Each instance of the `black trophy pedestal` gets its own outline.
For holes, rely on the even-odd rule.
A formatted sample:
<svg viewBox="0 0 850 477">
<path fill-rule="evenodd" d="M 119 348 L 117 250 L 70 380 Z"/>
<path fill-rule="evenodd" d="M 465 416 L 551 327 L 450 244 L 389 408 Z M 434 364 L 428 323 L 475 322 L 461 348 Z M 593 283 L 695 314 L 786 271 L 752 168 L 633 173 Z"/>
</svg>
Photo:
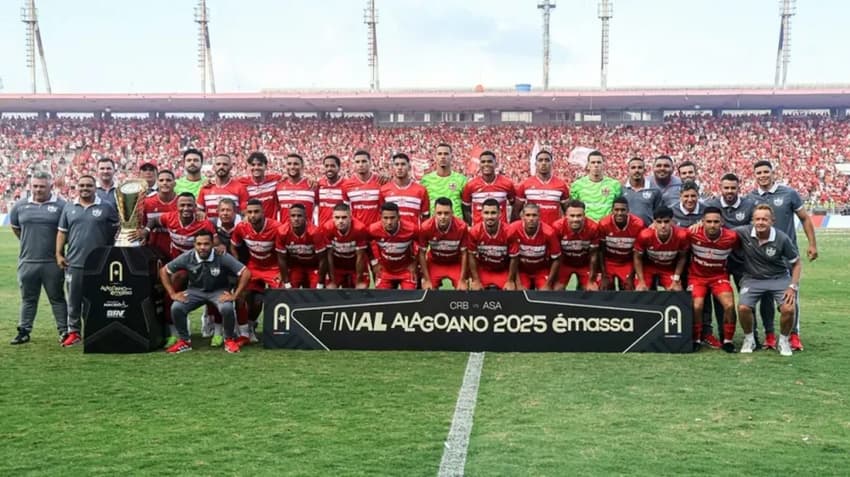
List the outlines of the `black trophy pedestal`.
<svg viewBox="0 0 850 477">
<path fill-rule="evenodd" d="M 93 251 L 86 260 L 83 297 L 84 353 L 141 353 L 160 349 L 164 343 L 163 324 L 163 289 L 158 279 L 158 268 L 161 264 L 154 252 L 146 247 L 102 247 Z"/>
</svg>

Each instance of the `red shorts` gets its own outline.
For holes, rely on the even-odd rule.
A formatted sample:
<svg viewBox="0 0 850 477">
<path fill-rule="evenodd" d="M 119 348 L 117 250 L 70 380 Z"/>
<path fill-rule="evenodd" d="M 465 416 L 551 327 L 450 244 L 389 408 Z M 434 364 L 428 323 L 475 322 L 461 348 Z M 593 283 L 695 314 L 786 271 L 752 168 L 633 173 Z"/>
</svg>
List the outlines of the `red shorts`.
<svg viewBox="0 0 850 477">
<path fill-rule="evenodd" d="M 436 288 L 440 288 L 442 280 L 446 279 L 450 280 L 453 288 L 457 288 L 457 285 L 460 280 L 461 270 L 460 263 L 448 264 L 429 262 L 428 265 L 428 271 L 432 285 Z"/>
<path fill-rule="evenodd" d="M 563 263 L 561 263 L 559 270 L 557 282 L 555 288 L 560 290 L 566 287 L 572 275 L 575 274 L 577 278 L 580 289 L 586 290 L 590 277 L 590 270 L 589 265 L 584 267 L 572 267 Z"/>
<path fill-rule="evenodd" d="M 543 271 L 531 274 L 522 272 L 518 272 L 518 278 L 520 283 L 524 289 L 532 289 L 538 290 L 544 287 L 548 281 L 549 277 L 547 273 Z"/>
<path fill-rule="evenodd" d="M 730 281 L 728 275 L 720 275 L 710 278 L 689 276 L 688 281 L 688 289 L 692 294 L 692 298 L 705 298 L 709 290 L 716 297 L 724 293 L 733 293 L 733 289 Z"/>
<path fill-rule="evenodd" d="M 482 288 L 495 287 L 503 290 L 508 280 L 509 272 L 507 269 L 500 271 L 494 271 L 482 268 L 478 268 L 478 275 Z"/>
<path fill-rule="evenodd" d="M 614 279 L 618 277 L 622 284 L 630 283 L 629 282 L 634 273 L 633 262 L 626 263 L 610 262 L 606 260 L 604 264 L 609 283 L 613 284 Z"/>
<path fill-rule="evenodd" d="M 279 269 L 249 269 L 251 276 L 248 287 L 248 290 L 252 292 L 261 292 L 268 288 L 281 288 L 280 277 L 280 273 Z"/>
<path fill-rule="evenodd" d="M 666 270 L 651 266 L 644 265 L 643 274 L 644 278 L 644 282 L 647 288 L 651 288 L 655 277 L 658 277 L 658 284 L 666 290 L 670 290 L 673 284 L 672 275 L 674 274 L 674 270 Z"/>
<path fill-rule="evenodd" d="M 334 269 L 334 284 L 340 288 L 354 288 L 359 284 L 365 284 L 368 286 L 370 280 L 368 271 L 358 276 L 354 270 L 348 270 Z"/>
<path fill-rule="evenodd" d="M 288 276 L 289 282 L 293 288 L 308 288 L 315 289 L 319 283 L 319 274 L 317 268 L 295 267 L 290 267 L 288 271 Z"/>
<path fill-rule="evenodd" d="M 377 278 L 375 284 L 375 289 L 394 289 L 399 288 L 403 290 L 415 290 L 417 287 L 416 275 L 407 270 L 396 272 L 391 272 L 382 268 L 380 274 Z"/>
</svg>

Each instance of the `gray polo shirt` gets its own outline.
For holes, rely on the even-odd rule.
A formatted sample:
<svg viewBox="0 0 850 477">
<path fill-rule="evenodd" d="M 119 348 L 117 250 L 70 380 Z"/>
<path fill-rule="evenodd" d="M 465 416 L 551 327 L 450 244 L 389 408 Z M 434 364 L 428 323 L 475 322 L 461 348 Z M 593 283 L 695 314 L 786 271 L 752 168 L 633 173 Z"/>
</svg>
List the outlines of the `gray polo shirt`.
<svg viewBox="0 0 850 477">
<path fill-rule="evenodd" d="M 665 186 L 658 185 L 653 174 L 649 178 L 649 182 L 650 186 L 660 190 L 662 195 L 662 201 L 667 207 L 674 208 L 679 204 L 679 198 L 682 182 L 680 178 L 676 176 L 671 176 L 669 183 Z"/>
<path fill-rule="evenodd" d="M 651 186 L 648 179 L 645 179 L 644 186 L 640 189 L 634 189 L 628 181 L 622 185 L 622 195 L 627 199 L 630 213 L 637 216 L 643 220 L 645 226 L 647 226 L 653 222 L 653 211 L 662 204 L 662 194 L 660 190 Z"/>
<path fill-rule="evenodd" d="M 693 211 L 689 212 L 685 210 L 681 203 L 677 202 L 677 204 L 672 207 L 674 224 L 679 227 L 686 228 L 700 221 L 702 218 L 705 207 L 701 203 L 697 202 L 695 209 Z"/>
<path fill-rule="evenodd" d="M 748 278 L 760 280 L 783 278 L 788 276 L 790 271 L 789 265 L 799 260 L 799 254 L 795 245 L 785 233 L 771 226 L 769 240 L 760 246 L 753 225 L 734 228 L 735 232 L 738 234 L 744 259 L 744 278 Z"/>
<path fill-rule="evenodd" d="M 797 211 L 803 208 L 803 202 L 799 194 L 793 189 L 789 187 L 775 183 L 768 191 L 757 189 L 749 194 L 749 197 L 754 200 L 756 204 L 766 203 L 772 207 L 774 212 L 774 226 L 779 230 L 787 234 L 796 246 L 796 230 L 794 220 Z"/>
<path fill-rule="evenodd" d="M 239 276 L 246 269 L 244 265 L 228 254 L 219 255 L 213 252 L 205 261 L 201 258 L 194 249 L 180 255 L 166 265 L 169 275 L 185 269 L 188 273 L 188 288 L 208 292 L 230 289 L 229 276 Z"/>
<path fill-rule="evenodd" d="M 117 209 L 117 202 L 115 197 L 116 185 L 114 184 L 108 188 L 104 188 L 102 184 L 98 184 L 96 187 L 96 194 L 98 198 L 105 202 L 110 204 Z"/>
<path fill-rule="evenodd" d="M 67 203 L 61 215 L 57 229 L 67 234 L 67 243 L 66 258 L 70 266 L 74 268 L 83 268 L 87 257 L 95 248 L 113 245 L 119 222 L 116 208 L 96 197 L 94 203 L 86 207 L 78 201 Z"/>
<path fill-rule="evenodd" d="M 26 263 L 55 262 L 56 239 L 58 223 L 63 209 L 67 202 L 54 194 L 45 203 L 36 203 L 30 198 L 21 200 L 14 205 L 9 215 L 11 227 L 19 230 L 21 235 L 20 245 L 19 262 Z"/>
<path fill-rule="evenodd" d="M 725 227 L 731 228 L 747 225 L 751 224 L 753 210 L 756 204 L 752 198 L 745 196 L 739 196 L 736 202 L 731 204 L 727 204 L 721 195 L 720 197 L 710 199 L 706 203 L 707 207 L 712 206 L 721 209 Z"/>
</svg>

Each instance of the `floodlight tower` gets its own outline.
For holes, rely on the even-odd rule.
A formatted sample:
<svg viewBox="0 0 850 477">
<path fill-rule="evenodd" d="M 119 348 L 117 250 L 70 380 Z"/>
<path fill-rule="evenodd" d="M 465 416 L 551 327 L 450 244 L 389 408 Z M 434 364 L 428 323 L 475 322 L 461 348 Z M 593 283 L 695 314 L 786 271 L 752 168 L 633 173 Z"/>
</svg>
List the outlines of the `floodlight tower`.
<svg viewBox="0 0 850 477">
<path fill-rule="evenodd" d="M 550 51 L 550 11 L 556 7 L 555 0 L 542 0 L 537 7 L 543 11 L 543 87 L 544 91 L 548 90 L 549 84 L 549 73 Z"/>
<path fill-rule="evenodd" d="M 791 18 L 796 12 L 796 0 L 780 0 L 780 15 L 781 19 L 779 40 L 777 52 L 775 80 L 775 87 L 780 87 L 784 88 L 786 84 L 787 72 L 790 61 L 790 48 Z"/>
<path fill-rule="evenodd" d="M 47 94 L 52 93 L 40 30 L 37 17 L 37 10 L 35 4 L 35 0 L 26 0 L 21 10 L 21 16 L 22 22 L 26 24 L 27 28 L 26 35 L 26 53 L 27 67 L 30 69 L 31 91 L 34 95 L 37 91 L 36 72 L 36 55 L 39 57 Z"/>
<path fill-rule="evenodd" d="M 210 92 L 214 94 L 216 92 L 211 51 L 211 45 L 208 25 L 209 23 L 209 11 L 206 6 L 206 0 L 199 0 L 198 5 L 195 9 L 194 20 L 198 25 L 198 65 L 201 75 L 201 80 L 202 94 L 207 92 L 206 86 L 207 78 L 209 78 L 210 88 Z"/>
<path fill-rule="evenodd" d="M 367 0 L 367 5 L 364 11 L 364 22 L 367 26 L 368 65 L 371 73 L 370 88 L 371 91 L 380 91 L 379 81 L 378 56 L 376 28 L 378 21 L 378 17 L 376 7 L 376 0 Z"/>
<path fill-rule="evenodd" d="M 600 86 L 602 90 L 607 89 L 607 79 L 609 56 L 609 46 L 610 42 L 609 31 L 609 23 L 611 18 L 613 18 L 613 0 L 600 0 L 598 6 L 598 17 L 601 21 L 601 55 Z"/>
</svg>

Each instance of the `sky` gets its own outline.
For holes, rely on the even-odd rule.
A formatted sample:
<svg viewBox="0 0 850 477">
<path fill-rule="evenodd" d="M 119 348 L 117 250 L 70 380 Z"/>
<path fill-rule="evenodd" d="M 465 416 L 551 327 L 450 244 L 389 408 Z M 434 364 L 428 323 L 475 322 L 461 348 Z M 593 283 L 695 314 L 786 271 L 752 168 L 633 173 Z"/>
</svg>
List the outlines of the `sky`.
<svg viewBox="0 0 850 477">
<path fill-rule="evenodd" d="M 610 24 L 609 87 L 733 86 L 773 84 L 780 21 L 778 0 L 614 0 L 614 16 Z M 535 0 L 377 0 L 380 79 L 382 89 L 471 89 L 480 84 L 487 88 L 509 88 L 518 83 L 529 83 L 538 90 L 542 84 L 542 16 Z M 137 93 L 200 92 L 201 84 L 197 60 L 197 26 L 192 19 L 197 0 L 36 0 L 53 93 Z M 264 89 L 368 89 L 370 74 L 367 64 L 367 32 L 362 18 L 366 0 L 207 0 L 217 92 L 254 92 Z M 849 84 L 850 2 L 842 0 L 798 0 L 791 28 L 791 60 L 788 84 Z M 599 86 L 600 53 L 600 22 L 597 17 L 597 0 L 561 0 L 551 14 L 550 88 L 592 87 Z M 25 25 L 19 20 L 23 0 L 0 0 L 0 93 L 29 93 L 30 82 L 25 55 Z M 39 91 L 44 87 L 38 70 Z"/>
</svg>

